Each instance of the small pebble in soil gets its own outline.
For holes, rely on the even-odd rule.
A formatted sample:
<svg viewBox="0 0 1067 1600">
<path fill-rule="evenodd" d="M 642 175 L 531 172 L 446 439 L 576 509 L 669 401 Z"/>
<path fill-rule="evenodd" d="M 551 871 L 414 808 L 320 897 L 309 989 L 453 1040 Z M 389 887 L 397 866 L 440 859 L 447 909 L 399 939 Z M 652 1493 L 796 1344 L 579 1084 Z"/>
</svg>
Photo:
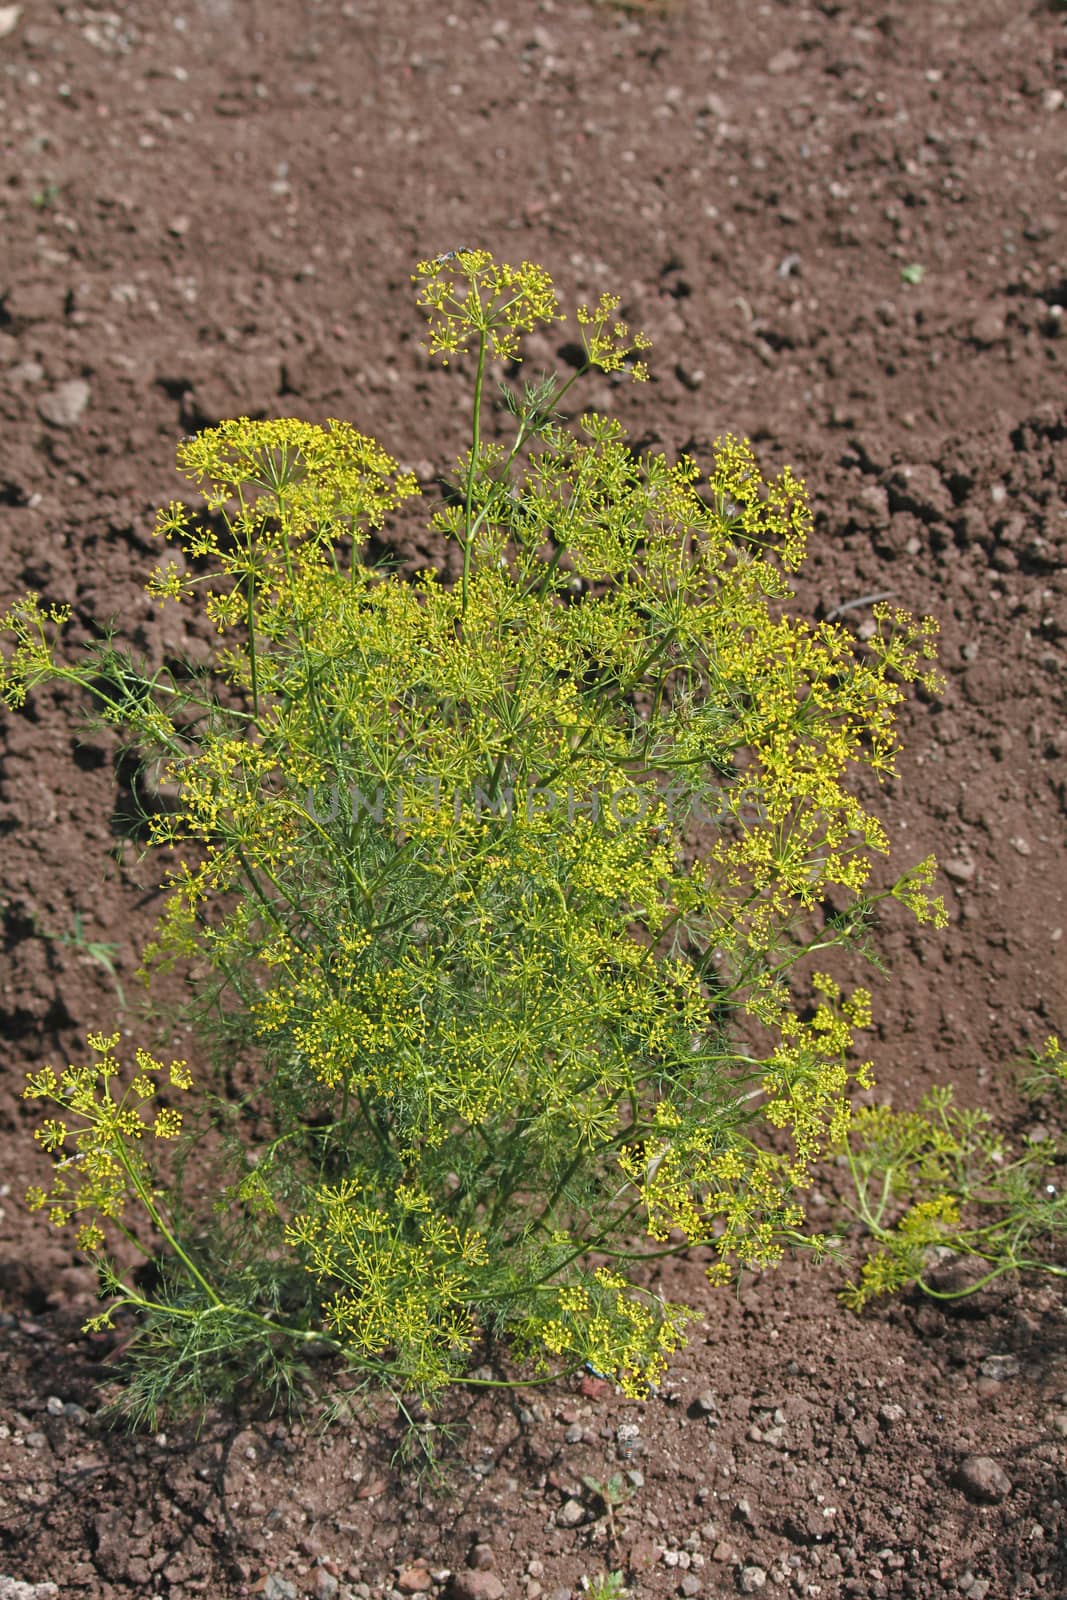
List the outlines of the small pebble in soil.
<svg viewBox="0 0 1067 1600">
<path fill-rule="evenodd" d="M 989 1379 L 1004 1380 L 1016 1377 L 1020 1371 L 1020 1363 L 1017 1357 L 1012 1354 L 990 1354 L 983 1359 L 980 1365 L 980 1371 L 982 1376 Z"/>
<path fill-rule="evenodd" d="M 611 1392 L 611 1385 L 608 1380 L 587 1373 L 581 1380 L 579 1387 L 580 1394 L 586 1399 L 599 1400 L 606 1398 Z M 580 589 L 581 580 L 573 580 L 572 587 L 577 583 Z"/>
<path fill-rule="evenodd" d="M 89 384 L 81 379 L 72 379 L 57 385 L 38 401 L 38 411 L 44 421 L 57 428 L 70 428 L 77 423 L 88 406 L 91 393 Z"/>
<path fill-rule="evenodd" d="M 676 375 L 685 388 L 693 392 L 701 388 L 705 381 L 706 375 L 705 371 L 702 367 L 689 365 L 680 361 L 675 368 Z"/>
<path fill-rule="evenodd" d="M 956 1476 L 957 1484 L 971 1500 L 993 1504 L 1001 1502 L 1011 1493 L 1012 1484 L 1002 1467 L 992 1457 L 978 1456 L 969 1456 L 960 1464 Z"/>
<path fill-rule="evenodd" d="M 449 1591 L 450 1600 L 500 1600 L 504 1593 L 504 1586 L 500 1578 L 493 1572 L 468 1569 L 457 1573 L 453 1577 Z"/>
<path fill-rule="evenodd" d="M 738 1582 L 741 1592 L 745 1594 L 752 1594 L 763 1590 L 767 1581 L 767 1572 L 757 1565 L 743 1567 L 739 1573 Z"/>
<path fill-rule="evenodd" d="M 396 1588 L 404 1595 L 414 1595 L 427 1593 L 434 1585 L 429 1570 L 419 1564 L 400 1571 L 396 1581 Z"/>
<path fill-rule="evenodd" d="M 298 1592 L 294 1584 L 274 1573 L 270 1573 L 267 1578 L 262 1592 L 265 1600 L 297 1600 Z"/>
</svg>

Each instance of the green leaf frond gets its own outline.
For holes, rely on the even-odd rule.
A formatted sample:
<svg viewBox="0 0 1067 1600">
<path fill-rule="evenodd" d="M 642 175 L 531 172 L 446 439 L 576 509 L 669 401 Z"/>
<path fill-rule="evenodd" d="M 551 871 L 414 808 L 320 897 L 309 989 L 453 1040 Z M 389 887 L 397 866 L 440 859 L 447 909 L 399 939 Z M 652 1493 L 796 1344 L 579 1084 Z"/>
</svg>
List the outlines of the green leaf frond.
<svg viewBox="0 0 1067 1600">
<path fill-rule="evenodd" d="M 878 1296 L 916 1284 L 928 1294 L 947 1299 L 973 1293 L 996 1278 L 1025 1271 L 1067 1277 L 1067 1186 L 1063 1171 L 1067 1153 L 1062 1136 L 1029 1141 L 1013 1154 L 986 1111 L 957 1106 L 951 1089 L 941 1086 L 931 1091 L 913 1112 L 898 1112 L 886 1105 L 863 1109 L 854 1116 L 842 1145 L 854 1193 L 848 1204 L 863 1228 L 860 1276 L 843 1291 L 846 1302 L 858 1310 Z M 957 1287 L 940 1287 L 936 1268 L 953 1259 L 966 1259 L 975 1267 Z M 1050 1036 L 1041 1052 L 1031 1053 L 1039 1072 L 1050 1069 L 1057 1079 L 1064 1058 L 1058 1039 Z"/>
</svg>

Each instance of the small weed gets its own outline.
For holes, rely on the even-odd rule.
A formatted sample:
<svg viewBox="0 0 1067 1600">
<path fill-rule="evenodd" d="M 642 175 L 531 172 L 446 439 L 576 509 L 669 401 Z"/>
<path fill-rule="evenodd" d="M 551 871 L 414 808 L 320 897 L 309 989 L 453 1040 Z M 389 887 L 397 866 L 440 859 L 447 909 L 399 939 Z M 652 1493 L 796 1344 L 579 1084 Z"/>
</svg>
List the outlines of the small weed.
<svg viewBox="0 0 1067 1600">
<path fill-rule="evenodd" d="M 621 1473 L 614 1473 L 610 1478 L 603 1482 L 590 1475 L 583 1476 L 583 1482 L 586 1488 L 599 1499 L 604 1509 L 604 1519 L 607 1525 L 610 1542 L 613 1548 L 618 1548 L 618 1536 L 615 1521 L 615 1511 L 623 1505 L 631 1496 L 634 1491 L 626 1489 Z"/>
<path fill-rule="evenodd" d="M 849 1282 L 843 1293 L 846 1303 L 858 1310 L 875 1297 L 913 1285 L 937 1299 L 962 1299 L 1009 1273 L 1036 1272 L 1067 1278 L 1063 1257 L 1067 1233 L 1067 1196 L 1054 1178 L 1064 1162 L 1067 1058 L 1057 1038 L 1048 1038 L 1042 1051 L 1030 1051 L 1031 1073 L 1022 1086 L 1030 1097 L 1051 1096 L 1050 1135 L 1014 1153 L 995 1129 L 988 1111 L 957 1107 L 950 1087 L 937 1087 L 925 1096 L 916 1112 L 898 1112 L 885 1105 L 862 1109 L 854 1117 L 843 1149 L 855 1196 L 847 1205 L 871 1242 L 857 1282 Z M 961 1287 L 940 1288 L 933 1269 L 953 1257 L 970 1259 L 978 1269 Z"/>
<path fill-rule="evenodd" d="M 113 961 L 119 949 L 115 944 L 89 939 L 86 934 L 80 913 L 75 912 L 72 932 L 57 934 L 46 930 L 34 919 L 34 928 L 37 936 L 51 943 L 73 950 L 103 968 L 111 978 L 121 1009 L 126 1011 L 126 1002 L 123 988 Z"/>
<path fill-rule="evenodd" d="M 590 1600 L 626 1600 L 630 1593 L 623 1581 L 623 1575 L 621 1571 L 608 1572 L 592 1578 L 582 1577 L 582 1587 Z"/>
</svg>

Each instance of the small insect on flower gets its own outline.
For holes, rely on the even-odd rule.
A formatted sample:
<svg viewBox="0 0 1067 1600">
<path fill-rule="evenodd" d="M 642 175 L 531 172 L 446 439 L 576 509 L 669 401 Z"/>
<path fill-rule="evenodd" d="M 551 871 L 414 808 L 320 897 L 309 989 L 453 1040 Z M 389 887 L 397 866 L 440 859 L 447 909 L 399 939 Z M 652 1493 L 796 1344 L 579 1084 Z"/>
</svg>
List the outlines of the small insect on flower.
<svg viewBox="0 0 1067 1600">
<path fill-rule="evenodd" d="M 436 267 L 440 266 L 450 261 L 456 260 L 461 255 L 472 253 L 472 247 L 458 247 L 455 249 L 450 250 L 433 257 L 432 264 Z"/>
<path fill-rule="evenodd" d="M 616 1430 L 616 1447 L 619 1454 L 624 1457 L 633 1456 L 640 1448 L 640 1430 L 636 1424 L 621 1424 Z"/>
</svg>

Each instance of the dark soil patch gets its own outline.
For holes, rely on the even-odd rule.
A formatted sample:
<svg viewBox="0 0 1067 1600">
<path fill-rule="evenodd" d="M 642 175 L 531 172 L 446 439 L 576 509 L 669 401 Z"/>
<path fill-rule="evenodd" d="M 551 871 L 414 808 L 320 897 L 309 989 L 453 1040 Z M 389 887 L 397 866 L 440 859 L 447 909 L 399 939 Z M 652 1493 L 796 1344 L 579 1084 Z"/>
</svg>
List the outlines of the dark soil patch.
<svg viewBox="0 0 1067 1600">
<path fill-rule="evenodd" d="M 876 986 L 879 1085 L 907 1105 L 937 1081 L 1012 1118 L 1011 1060 L 1063 1026 L 1067 444 L 1064 233 L 1067 25 L 1061 4 L 907 3 L 586 5 L 362 0 L 35 3 L 0 37 L 0 419 L 0 532 L 4 602 L 31 587 L 74 606 L 76 637 L 111 615 L 153 662 L 206 642 L 143 596 L 155 507 L 174 497 L 177 437 L 229 414 L 347 417 L 430 481 L 462 447 L 461 376 L 429 369 L 408 285 L 414 260 L 467 243 L 547 265 L 567 300 L 620 288 L 627 316 L 654 336 L 651 385 L 589 396 L 618 410 L 640 442 L 704 455 L 719 432 L 747 432 L 770 468 L 789 460 L 809 483 L 819 522 L 797 604 L 864 626 L 872 593 L 941 618 L 948 694 L 907 713 L 899 781 L 879 801 L 902 859 L 938 852 L 953 920 L 945 935 L 882 930 L 891 979 Z M 284 1422 L 211 1415 L 203 1430 L 132 1439 L 106 1432 L 93 1417 L 112 1342 L 78 1332 L 93 1299 L 93 1276 L 19 1197 L 39 1172 L 20 1093 L 24 1069 L 76 1056 L 86 1028 L 112 1025 L 118 996 L 108 971 L 64 937 L 80 917 L 88 938 L 115 946 L 115 975 L 126 988 L 159 901 L 113 817 L 128 803 L 105 741 L 77 742 L 75 707 L 53 692 L 0 726 L 4 1076 L 0 1091 L 0 1571 L 69 1596 L 380 1595 L 421 1556 L 439 1588 L 481 1548 L 456 1594 L 562 1597 L 588 1575 L 621 1566 L 639 1596 L 757 1592 L 856 1597 L 1063 1595 L 1067 1350 L 1062 1296 L 1031 1286 L 949 1314 L 910 1300 L 853 1318 L 835 1303 L 833 1281 L 786 1267 L 731 1294 L 708 1291 L 697 1258 L 664 1273 L 671 1295 L 699 1303 L 704 1320 L 667 1390 L 643 1407 L 585 1386 L 447 1406 L 458 1429 L 447 1486 L 422 1491 L 391 1460 L 399 1430 L 385 1411 L 314 1439 Z M 584 1477 L 629 1473 L 616 1544 Z M 413 523 L 398 552 L 414 562 L 441 556 Z M 983 1376 L 990 1354 L 1015 1355 L 1014 1377 Z"/>
</svg>

